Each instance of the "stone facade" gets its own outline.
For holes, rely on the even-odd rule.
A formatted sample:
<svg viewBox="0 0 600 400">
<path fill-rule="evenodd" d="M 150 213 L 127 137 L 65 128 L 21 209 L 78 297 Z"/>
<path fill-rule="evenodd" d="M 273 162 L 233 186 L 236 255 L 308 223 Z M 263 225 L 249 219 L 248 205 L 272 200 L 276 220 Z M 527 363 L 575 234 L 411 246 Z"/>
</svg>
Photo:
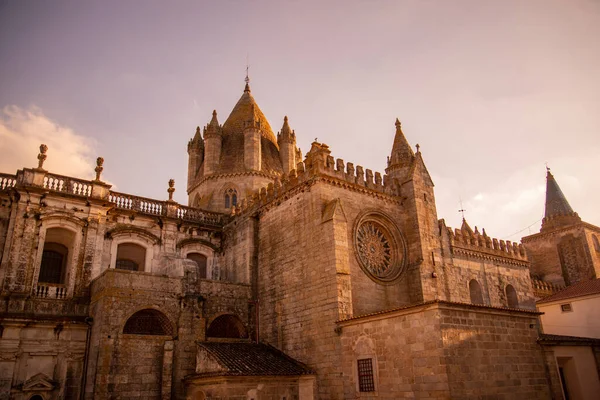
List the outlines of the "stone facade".
<svg viewBox="0 0 600 400">
<path fill-rule="evenodd" d="M 0 174 L 0 334 L 0 398 L 87 399 L 210 399 L 483 398 L 553 398 L 557 385 L 556 365 L 537 342 L 538 332 L 534 301 L 540 290 L 553 291 L 552 276 L 568 276 L 567 283 L 596 274 L 600 247 L 595 245 L 596 227 L 583 223 L 576 228 L 557 227 L 560 221 L 574 222 L 574 217 L 553 219 L 539 236 L 521 244 L 495 239 L 464 222 L 460 229 L 453 230 L 438 218 L 432 181 L 419 148 L 412 150 L 397 120 L 394 142 L 385 175 L 333 157 L 327 145 L 314 141 L 303 159 L 287 117 L 277 137 L 247 87 L 231 114 L 221 126 L 215 113 L 203 132 L 199 127 L 188 145 L 189 165 L 187 187 L 189 207 L 173 202 L 174 181 L 168 184 L 169 201 L 149 199 L 113 191 L 101 179 L 103 160 L 99 157 L 93 182 L 57 175 L 42 169 L 48 148 L 41 146 L 38 167 L 21 169 L 14 175 Z M 553 211 L 569 213 L 560 196 L 553 196 Z M 529 272 L 538 264 L 550 269 L 544 275 L 534 268 L 538 280 L 532 285 Z M 260 370 L 262 356 L 273 361 Z M 237 349 L 233 353 L 219 354 L 221 348 Z M 238 356 L 245 369 L 230 361 Z"/>
</svg>

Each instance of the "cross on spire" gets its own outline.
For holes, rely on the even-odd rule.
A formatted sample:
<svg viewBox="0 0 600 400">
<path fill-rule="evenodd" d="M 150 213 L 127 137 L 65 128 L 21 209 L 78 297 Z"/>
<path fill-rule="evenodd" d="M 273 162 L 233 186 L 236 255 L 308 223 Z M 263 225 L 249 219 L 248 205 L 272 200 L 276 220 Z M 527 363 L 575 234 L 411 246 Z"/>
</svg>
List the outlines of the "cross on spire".
<svg viewBox="0 0 600 400">
<path fill-rule="evenodd" d="M 459 200 L 461 209 L 458 210 L 462 215 L 463 222 L 465 219 L 464 214 L 466 211 L 463 206 L 462 199 Z"/>
<path fill-rule="evenodd" d="M 246 84 L 249 84 L 250 79 L 249 78 L 249 55 L 247 54 L 246 71 L 246 75 L 245 80 Z"/>
</svg>

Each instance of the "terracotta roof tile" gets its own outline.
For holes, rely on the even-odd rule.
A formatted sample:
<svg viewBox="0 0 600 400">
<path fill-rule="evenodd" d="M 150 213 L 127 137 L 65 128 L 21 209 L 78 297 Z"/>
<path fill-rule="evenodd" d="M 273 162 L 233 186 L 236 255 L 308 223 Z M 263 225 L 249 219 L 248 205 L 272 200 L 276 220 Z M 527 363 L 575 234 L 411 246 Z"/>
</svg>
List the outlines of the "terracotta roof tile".
<svg viewBox="0 0 600 400">
<path fill-rule="evenodd" d="M 537 304 L 541 304 L 555 301 L 569 299 L 577 297 L 595 294 L 600 294 L 600 279 L 593 280 L 587 281 L 577 283 L 566 288 L 556 293 L 537 302 Z"/>
<path fill-rule="evenodd" d="M 600 344 L 600 339 L 594 338 L 581 337 L 561 335 L 549 334 L 541 334 L 539 338 L 538 337 L 538 342 L 543 343 L 566 343 L 564 342 L 571 343 Z"/>
<path fill-rule="evenodd" d="M 226 343 L 222 342 L 203 342 L 197 344 L 202 347 L 222 365 L 228 371 L 218 375 L 258 375 L 281 376 L 314 374 L 314 372 L 305 365 L 293 359 L 270 345 L 245 342 Z"/>
</svg>

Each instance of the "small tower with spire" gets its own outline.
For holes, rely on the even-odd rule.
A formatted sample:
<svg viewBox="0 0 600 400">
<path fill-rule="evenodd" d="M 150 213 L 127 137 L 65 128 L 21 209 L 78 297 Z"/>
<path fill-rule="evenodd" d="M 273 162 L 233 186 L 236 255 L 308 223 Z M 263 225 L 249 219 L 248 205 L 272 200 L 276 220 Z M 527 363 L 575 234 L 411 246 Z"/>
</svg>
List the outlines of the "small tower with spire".
<svg viewBox="0 0 600 400">
<path fill-rule="evenodd" d="M 402 130 L 401 123 L 397 118 L 395 122 L 396 130 L 391 154 L 388 160 L 388 164 L 385 172 L 392 178 L 403 182 L 408 176 L 410 168 L 415 158 L 415 155 Z"/>
<path fill-rule="evenodd" d="M 531 275 L 537 279 L 555 284 L 568 286 L 579 282 L 594 279 L 600 277 L 600 245 L 597 249 L 594 244 L 600 236 L 600 227 L 584 222 L 572 208 L 564 195 L 550 169 L 546 166 L 546 188 L 545 211 L 540 232 L 521 238 L 531 264 Z"/>
<path fill-rule="evenodd" d="M 256 108 L 254 104 L 250 104 L 251 110 L 250 119 L 244 122 L 243 136 L 244 138 L 244 166 L 247 170 L 260 171 L 262 167 L 262 144 L 261 123 L 259 118 L 257 118 Z M 249 78 L 246 74 L 244 93 L 250 95 Z"/>
<path fill-rule="evenodd" d="M 218 122 L 216 109 L 215 111 L 214 109 L 210 123 L 206 127 L 204 133 L 204 144 L 205 148 L 204 163 L 204 176 L 213 174 L 216 170 L 220 160 L 222 144 L 222 127 Z"/>
<path fill-rule="evenodd" d="M 195 134 L 192 139 L 188 142 L 187 152 L 188 150 L 188 188 L 190 188 L 198 174 L 201 165 L 202 165 L 204 158 L 204 141 L 201 135 L 200 127 L 197 127 Z"/>
<path fill-rule="evenodd" d="M 560 227 L 572 225 L 581 222 L 581 219 L 576 212 L 574 212 L 551 172 L 550 168 L 546 167 L 547 172 L 546 179 L 546 189 L 545 214 L 542 223 L 541 232 L 543 232 Z"/>
<path fill-rule="evenodd" d="M 296 145 L 296 136 L 294 131 L 290 128 L 287 115 L 284 118 L 283 126 L 277 136 L 277 140 L 279 147 L 281 160 L 284 173 L 287 174 L 296 167 L 296 163 L 300 161 L 296 159 L 297 150 Z"/>
</svg>

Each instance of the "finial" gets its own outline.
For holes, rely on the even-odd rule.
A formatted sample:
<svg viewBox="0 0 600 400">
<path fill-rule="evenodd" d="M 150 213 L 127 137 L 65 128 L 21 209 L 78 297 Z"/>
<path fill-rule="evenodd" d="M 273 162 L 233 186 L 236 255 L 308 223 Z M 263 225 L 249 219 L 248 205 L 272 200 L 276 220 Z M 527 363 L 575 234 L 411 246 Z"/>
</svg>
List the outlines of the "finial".
<svg viewBox="0 0 600 400">
<path fill-rule="evenodd" d="M 247 56 L 246 71 L 245 84 L 246 82 L 244 92 L 246 92 L 250 93 L 250 89 L 249 84 L 250 81 L 249 76 L 249 67 L 248 54 Z"/>
<path fill-rule="evenodd" d="M 416 150 L 418 154 L 420 151 L 420 145 L 418 144 L 416 144 Z"/>
<path fill-rule="evenodd" d="M 175 191 L 175 186 L 174 188 L 175 183 L 175 181 L 174 179 L 170 179 L 168 182 L 169 189 L 168 187 L 167 191 L 169 195 L 169 200 L 167 200 L 173 202 L 173 194 Z"/>
<path fill-rule="evenodd" d="M 217 113 L 216 110 L 213 110 L 212 116 L 216 118 L 217 117 Z"/>
<path fill-rule="evenodd" d="M 288 117 L 286 116 L 288 115 L 284 116 L 284 123 L 287 123 L 288 121 Z"/>
<path fill-rule="evenodd" d="M 46 153 L 48 148 L 47 145 L 43 144 L 41 144 L 39 148 L 40 152 L 37 157 L 38 159 L 38 169 L 43 170 L 43 164 L 47 157 Z"/>
<path fill-rule="evenodd" d="M 96 161 L 97 166 L 95 168 L 96 176 L 95 181 L 101 182 L 100 181 L 101 174 L 103 170 L 103 166 L 104 160 L 102 157 L 98 157 Z"/>
<path fill-rule="evenodd" d="M 399 128 L 401 127 L 401 123 L 398 118 L 396 118 L 395 125 L 398 129 Z"/>
<path fill-rule="evenodd" d="M 196 129 L 196 134 L 200 134 L 200 128 L 198 125 Z"/>
</svg>

